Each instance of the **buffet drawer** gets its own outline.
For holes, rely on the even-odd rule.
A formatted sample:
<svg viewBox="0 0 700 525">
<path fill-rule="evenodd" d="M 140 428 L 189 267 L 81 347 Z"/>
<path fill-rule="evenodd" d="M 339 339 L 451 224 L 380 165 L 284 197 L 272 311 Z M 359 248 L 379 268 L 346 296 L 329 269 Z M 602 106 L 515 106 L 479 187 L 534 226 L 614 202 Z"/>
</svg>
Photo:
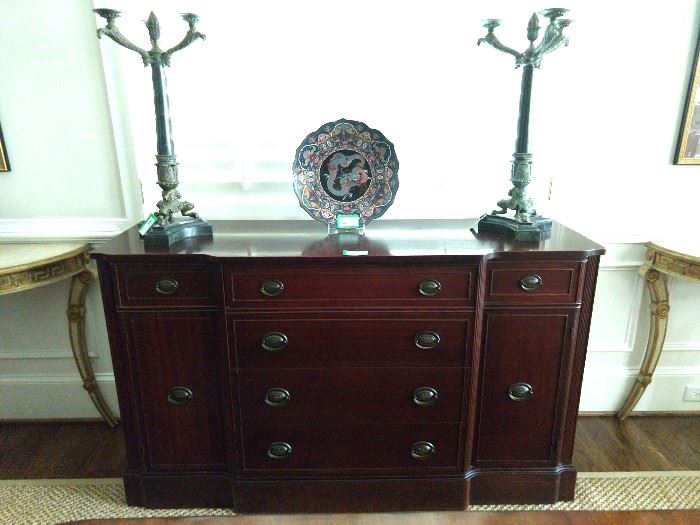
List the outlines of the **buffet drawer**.
<svg viewBox="0 0 700 525">
<path fill-rule="evenodd" d="M 331 319 L 327 318 L 299 319 L 229 320 L 229 333 L 234 344 L 238 368 L 295 368 L 385 366 L 442 367 L 468 367 L 473 325 L 471 318 L 450 319 L 446 313 L 443 318 L 406 319 L 396 318 L 385 319 L 367 318 Z"/>
<path fill-rule="evenodd" d="M 516 303 L 531 304 L 554 303 L 573 303 L 581 301 L 579 292 L 582 263 L 578 261 L 563 261 L 561 262 L 530 262 L 526 264 L 519 262 L 492 262 L 488 264 L 485 303 Z"/>
<path fill-rule="evenodd" d="M 244 471 L 258 471 L 273 474 L 277 472 L 287 475 L 306 475 L 358 469 L 379 471 L 386 470 L 399 471 L 403 473 L 437 470 L 447 473 L 459 471 L 460 462 L 460 424 L 389 425 L 366 424 L 364 425 L 312 426 L 306 425 L 244 426 L 242 431 Z M 425 458 L 414 457 L 416 452 L 425 453 Z"/>
<path fill-rule="evenodd" d="M 463 397 L 467 390 L 464 386 L 465 368 L 344 368 L 331 370 L 319 369 L 252 369 L 240 371 L 238 375 L 239 404 L 242 424 L 267 424 L 304 422 L 312 424 L 387 423 L 457 422 L 462 419 Z"/>
<path fill-rule="evenodd" d="M 306 266 L 302 267 L 258 266 L 253 268 L 225 267 L 224 273 L 227 284 L 226 301 L 228 306 L 239 308 L 277 308 L 285 306 L 330 306 L 370 308 L 396 305 L 416 307 L 453 306 L 471 306 L 475 303 L 476 280 L 476 266 L 434 266 L 398 265 L 388 268 L 365 266 L 338 268 Z"/>
<path fill-rule="evenodd" d="M 114 273 L 118 307 L 177 307 L 212 306 L 216 304 L 215 290 L 216 274 L 209 265 L 129 264 L 115 264 L 111 267 Z"/>
</svg>

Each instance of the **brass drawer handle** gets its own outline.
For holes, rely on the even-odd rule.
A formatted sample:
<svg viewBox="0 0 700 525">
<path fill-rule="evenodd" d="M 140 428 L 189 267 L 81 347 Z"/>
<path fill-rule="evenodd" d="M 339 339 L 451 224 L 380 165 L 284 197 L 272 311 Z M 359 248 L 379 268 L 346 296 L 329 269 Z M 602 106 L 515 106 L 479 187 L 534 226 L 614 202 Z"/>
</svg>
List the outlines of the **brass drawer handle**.
<svg viewBox="0 0 700 525">
<path fill-rule="evenodd" d="M 533 388 L 530 384 L 522 382 L 516 382 L 509 386 L 508 391 L 508 395 L 511 400 L 521 402 L 530 399 L 534 394 Z"/>
<path fill-rule="evenodd" d="M 267 454 L 269 458 L 276 459 L 281 459 L 291 455 L 292 451 L 292 446 L 285 442 L 274 442 L 268 447 Z"/>
<path fill-rule="evenodd" d="M 284 333 L 278 332 L 268 332 L 263 336 L 262 340 L 261 345 L 263 349 L 269 352 L 278 352 L 285 348 L 288 343 L 288 337 Z"/>
<path fill-rule="evenodd" d="M 411 456 L 416 459 L 421 460 L 425 460 L 430 458 L 434 456 L 436 452 L 435 446 L 431 443 L 426 441 L 419 441 L 412 444 L 411 449 Z"/>
<path fill-rule="evenodd" d="M 427 279 L 422 281 L 418 285 L 418 290 L 421 295 L 429 297 L 435 296 L 439 294 L 442 287 L 440 282 L 436 280 L 431 279 Z"/>
<path fill-rule="evenodd" d="M 423 331 L 415 335 L 414 339 L 414 343 L 417 348 L 424 350 L 428 350 L 436 348 L 440 342 L 440 337 L 438 333 L 433 331 Z"/>
<path fill-rule="evenodd" d="M 267 391 L 264 399 L 266 404 L 272 407 L 281 407 L 287 405 L 291 399 L 291 395 L 289 391 L 283 388 L 272 388 Z"/>
<path fill-rule="evenodd" d="M 422 406 L 429 406 L 433 405 L 437 402 L 438 398 L 438 393 L 436 389 L 429 387 L 421 387 L 413 391 L 413 401 L 415 405 Z"/>
<path fill-rule="evenodd" d="M 172 295 L 178 290 L 179 284 L 177 280 L 170 278 L 163 278 L 156 282 L 155 288 L 156 292 L 162 295 Z"/>
<path fill-rule="evenodd" d="M 543 280 L 541 276 L 536 274 L 530 274 L 532 275 L 527 275 L 521 278 L 519 283 L 522 290 L 529 292 L 536 290 L 543 286 Z"/>
<path fill-rule="evenodd" d="M 281 295 L 284 290 L 284 285 L 281 281 L 272 279 L 273 280 L 266 280 L 262 282 L 260 288 L 260 292 L 264 295 L 270 297 L 275 297 Z"/>
<path fill-rule="evenodd" d="M 183 405 L 189 403 L 193 398 L 193 394 L 191 390 L 185 387 L 176 386 L 170 389 L 167 393 L 167 401 L 174 405 Z"/>
</svg>

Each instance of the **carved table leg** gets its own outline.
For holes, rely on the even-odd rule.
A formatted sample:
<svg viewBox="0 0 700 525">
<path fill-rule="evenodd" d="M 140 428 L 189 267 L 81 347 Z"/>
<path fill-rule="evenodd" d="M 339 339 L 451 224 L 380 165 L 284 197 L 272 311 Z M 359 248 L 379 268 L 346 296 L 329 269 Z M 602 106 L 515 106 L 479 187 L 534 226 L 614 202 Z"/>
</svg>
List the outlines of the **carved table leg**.
<svg viewBox="0 0 700 525">
<path fill-rule="evenodd" d="M 89 286 L 95 281 L 96 276 L 93 270 L 87 268 L 72 278 L 67 312 L 69 323 L 69 332 L 72 351 L 81 377 L 83 381 L 83 387 L 89 394 L 96 408 L 109 426 L 116 427 L 119 421 L 114 417 L 106 403 L 95 379 L 94 373 L 88 355 L 85 334 L 85 301 Z"/>
<path fill-rule="evenodd" d="M 617 414 L 618 420 L 624 420 L 631 412 L 643 394 L 645 389 L 650 382 L 662 351 L 667 329 L 669 309 L 669 296 L 666 276 L 657 270 L 649 267 L 643 267 L 642 270 L 650 296 L 650 331 L 644 358 L 635 383 L 625 402 Z"/>
</svg>

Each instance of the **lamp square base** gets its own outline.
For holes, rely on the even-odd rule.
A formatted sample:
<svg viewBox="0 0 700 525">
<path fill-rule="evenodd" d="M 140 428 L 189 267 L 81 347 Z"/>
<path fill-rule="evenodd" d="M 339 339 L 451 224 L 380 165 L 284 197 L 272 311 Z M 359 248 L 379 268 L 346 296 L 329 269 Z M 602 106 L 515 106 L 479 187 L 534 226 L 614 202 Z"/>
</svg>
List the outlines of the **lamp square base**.
<svg viewBox="0 0 700 525">
<path fill-rule="evenodd" d="M 187 218 L 177 219 L 165 226 L 155 225 L 148 230 L 142 237 L 145 247 L 168 247 L 180 241 L 191 238 L 198 237 L 213 237 L 213 229 L 205 220 L 199 218 Z"/>
<path fill-rule="evenodd" d="M 552 220 L 539 216 L 530 217 L 529 222 L 521 222 L 509 217 L 493 215 L 485 215 L 478 223 L 478 232 L 491 232 L 504 235 L 518 241 L 538 241 L 547 239 L 551 236 Z"/>
</svg>

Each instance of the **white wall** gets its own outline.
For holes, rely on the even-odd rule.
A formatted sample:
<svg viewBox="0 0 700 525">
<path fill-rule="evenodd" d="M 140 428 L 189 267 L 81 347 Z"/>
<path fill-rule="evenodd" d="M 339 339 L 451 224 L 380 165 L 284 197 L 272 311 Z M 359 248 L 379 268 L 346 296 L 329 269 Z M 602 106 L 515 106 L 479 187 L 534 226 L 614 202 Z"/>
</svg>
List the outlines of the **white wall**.
<svg viewBox="0 0 700 525">
<path fill-rule="evenodd" d="M 534 195 L 542 211 L 606 245 L 609 251 L 602 262 L 581 405 L 583 411 L 610 411 L 618 407 L 642 358 L 648 324 L 648 299 L 636 271 L 644 256 L 641 241 L 682 239 L 693 235 L 690 225 L 695 223 L 694 196 L 700 194 L 700 174 L 696 166 L 673 166 L 672 159 L 700 17 L 694 0 L 678 0 L 659 9 L 656 2 L 617 3 L 590 1 L 569 1 L 575 23 L 569 29 L 571 45 L 548 56 L 535 74 L 532 129 Z M 90 0 L 65 0 L 58 9 L 50 0 L 0 1 L 0 114 L 13 172 L 0 174 L 0 239 L 69 238 L 95 242 L 136 221 L 142 212 L 136 174 L 140 162 L 148 162 L 143 182 L 154 186 L 153 152 L 138 137 L 149 137 L 152 117 L 126 112 L 129 88 L 119 87 L 118 54 L 103 43 L 104 69 Z M 345 100 L 340 116 L 362 120 L 384 132 L 396 144 L 401 166 L 399 195 L 385 218 L 453 216 L 473 216 L 490 209 L 506 190 L 515 131 L 519 77 L 509 57 L 474 43 L 482 34 L 479 18 L 503 17 L 503 41 L 521 49 L 529 12 L 547 6 L 526 2 L 485 1 L 472 5 L 444 0 L 429 4 L 411 2 L 374 9 L 374 16 L 396 15 L 385 24 L 401 24 L 405 31 L 392 32 L 391 76 L 411 75 L 416 81 L 386 92 L 381 82 L 376 92 L 388 102 L 360 117 L 361 108 Z M 72 364 L 64 314 L 68 284 L 64 283 L 0 299 L 0 418 L 95 417 Z M 697 404 L 680 402 L 684 384 L 700 384 L 700 332 L 692 312 L 697 308 L 699 286 L 673 279 L 671 321 L 668 342 L 655 379 L 638 408 L 645 410 L 698 410 Z M 88 296 L 88 342 L 103 389 L 114 404 L 113 380 L 98 289 Z M 259 207 L 231 207 L 241 195 L 218 188 L 219 200 L 189 182 L 187 195 L 207 218 L 260 217 Z M 266 207 L 266 217 L 304 217 L 290 188 L 275 207 Z M 188 178 L 184 130 L 174 123 L 183 180 Z M 430 171 L 433 157 L 454 159 L 451 173 Z M 169 71 L 171 87 L 177 85 L 177 74 L 191 74 L 195 66 L 180 62 Z M 300 117 L 298 140 L 324 122 L 319 115 L 308 122 Z M 455 119 L 461 123 L 460 133 L 441 134 L 446 122 Z M 263 91 L 248 102 L 265 109 L 270 93 Z M 416 145 L 411 129 L 422 126 L 427 130 L 424 143 Z M 395 54 L 405 48 L 417 52 L 414 62 Z M 553 179 L 552 200 L 546 200 L 549 181 Z M 323 42 L 311 40 L 310 45 L 331 45 L 331 38 Z M 210 32 L 201 52 L 216 38 Z M 147 151 L 146 160 L 139 161 L 139 150 Z M 231 52 L 252 53 L 254 46 Z M 188 10 L 182 0 L 173 9 Z M 200 29 L 208 33 L 205 18 Z"/>
</svg>

